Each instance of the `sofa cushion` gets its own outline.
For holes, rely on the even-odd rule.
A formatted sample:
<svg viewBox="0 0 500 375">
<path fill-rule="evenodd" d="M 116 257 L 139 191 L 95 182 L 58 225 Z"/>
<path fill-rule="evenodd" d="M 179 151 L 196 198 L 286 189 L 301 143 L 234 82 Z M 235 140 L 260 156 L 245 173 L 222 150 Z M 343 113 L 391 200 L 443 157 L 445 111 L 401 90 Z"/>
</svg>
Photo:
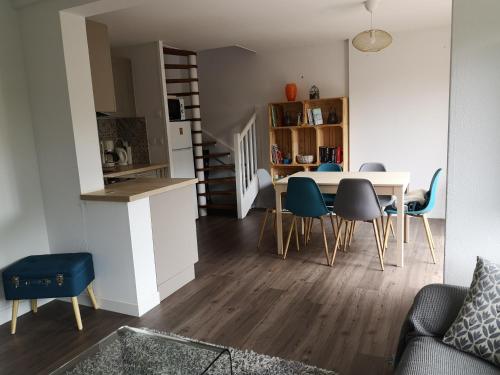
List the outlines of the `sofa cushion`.
<svg viewBox="0 0 500 375">
<path fill-rule="evenodd" d="M 454 322 L 446 333 L 443 339 L 444 343 L 462 351 L 470 353 L 485 359 L 494 364 L 500 367 L 500 266 L 486 260 L 482 258 L 478 257 L 472 283 L 459 313 Z"/>
<path fill-rule="evenodd" d="M 439 338 L 424 336 L 420 336 L 414 338 L 409 341 L 403 354 L 396 370 L 395 375 L 491 375 L 500 375 L 500 370 L 491 364 L 477 357 L 457 350 L 450 346 L 443 344 Z"/>
</svg>

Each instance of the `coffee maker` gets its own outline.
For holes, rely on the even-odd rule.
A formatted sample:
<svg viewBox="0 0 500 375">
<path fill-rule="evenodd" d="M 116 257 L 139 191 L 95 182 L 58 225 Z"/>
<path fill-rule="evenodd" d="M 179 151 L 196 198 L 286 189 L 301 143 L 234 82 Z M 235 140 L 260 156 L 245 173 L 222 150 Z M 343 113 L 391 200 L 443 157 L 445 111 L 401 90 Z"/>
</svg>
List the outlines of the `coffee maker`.
<svg viewBox="0 0 500 375">
<path fill-rule="evenodd" d="M 115 151 L 114 141 L 112 140 L 103 140 L 105 141 L 101 141 L 101 155 L 102 163 L 104 168 L 110 168 L 115 167 L 118 157 Z"/>
</svg>

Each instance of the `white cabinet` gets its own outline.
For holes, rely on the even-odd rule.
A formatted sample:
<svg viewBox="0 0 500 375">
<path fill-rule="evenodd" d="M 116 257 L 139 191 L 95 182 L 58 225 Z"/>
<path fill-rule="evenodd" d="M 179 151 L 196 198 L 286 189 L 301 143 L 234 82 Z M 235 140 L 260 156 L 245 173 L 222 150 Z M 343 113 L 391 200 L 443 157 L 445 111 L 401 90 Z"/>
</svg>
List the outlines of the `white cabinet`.
<svg viewBox="0 0 500 375">
<path fill-rule="evenodd" d="M 116 103 L 110 44 L 106 25 L 88 20 L 86 21 L 87 37 L 90 63 L 95 107 L 96 112 L 116 112 Z"/>
<path fill-rule="evenodd" d="M 169 295 L 194 278 L 194 265 L 198 260 L 198 252 L 196 232 L 195 213 L 192 206 L 193 198 L 193 185 L 192 185 L 150 197 L 151 218 L 157 283 L 161 301 Z"/>
</svg>

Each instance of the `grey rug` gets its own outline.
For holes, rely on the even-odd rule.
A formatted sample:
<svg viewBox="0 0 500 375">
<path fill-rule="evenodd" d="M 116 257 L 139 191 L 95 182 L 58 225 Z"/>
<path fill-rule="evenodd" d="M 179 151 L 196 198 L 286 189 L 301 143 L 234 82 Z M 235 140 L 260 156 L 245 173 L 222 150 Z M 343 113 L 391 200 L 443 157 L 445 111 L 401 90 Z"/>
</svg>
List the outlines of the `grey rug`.
<svg viewBox="0 0 500 375">
<path fill-rule="evenodd" d="M 201 369 L 211 362 L 214 357 L 213 352 L 193 348 L 183 345 L 177 345 L 169 346 L 167 351 L 164 343 L 152 337 L 139 337 L 135 335 L 124 333 L 119 339 L 105 345 L 97 352 L 63 373 L 68 375 L 119 374 L 144 374 L 165 375 L 169 374 L 182 375 L 193 375 L 202 373 Z M 269 375 L 273 374 L 284 375 L 292 374 L 305 375 L 339 375 L 334 371 L 322 369 L 299 362 L 286 360 L 281 358 L 264 355 L 247 350 L 243 350 L 227 347 L 232 356 L 233 375 Z M 229 357 L 223 354 L 205 374 L 210 375 L 224 375 L 229 374 Z M 174 334 L 151 331 L 180 338 L 186 338 Z M 222 349 L 226 347 L 210 344 Z M 192 341 L 206 343 L 187 338 Z M 183 358 L 178 362 L 175 358 Z"/>
</svg>

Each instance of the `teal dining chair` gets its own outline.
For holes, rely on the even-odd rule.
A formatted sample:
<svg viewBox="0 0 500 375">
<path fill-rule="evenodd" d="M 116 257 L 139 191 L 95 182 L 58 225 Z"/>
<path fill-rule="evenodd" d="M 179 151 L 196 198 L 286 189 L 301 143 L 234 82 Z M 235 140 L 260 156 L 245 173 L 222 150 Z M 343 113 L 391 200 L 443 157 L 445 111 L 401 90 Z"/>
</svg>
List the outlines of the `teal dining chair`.
<svg viewBox="0 0 500 375">
<path fill-rule="evenodd" d="M 427 217 L 427 214 L 432 211 L 436 203 L 436 197 L 438 184 L 442 169 L 437 169 L 432 178 L 429 189 L 427 193 L 427 200 L 423 205 L 414 209 L 409 209 L 405 205 L 405 214 L 411 216 L 421 218 L 425 229 L 428 242 L 434 265 L 436 263 L 435 250 L 435 244 Z M 386 222 L 386 227 L 385 232 L 387 228 L 391 221 L 391 216 L 396 215 L 397 211 L 394 207 L 390 206 L 385 209 L 389 219 Z M 387 235 L 384 240 L 384 252 L 387 245 Z"/>
<path fill-rule="evenodd" d="M 324 202 L 323 196 L 319 188 L 314 180 L 308 177 L 290 177 L 287 185 L 287 198 L 285 204 L 285 209 L 289 211 L 293 214 L 291 225 L 287 240 L 283 258 L 286 259 L 292 233 L 297 227 L 297 218 L 316 218 L 320 220 L 323 235 L 324 251 L 328 266 L 330 263 L 328 246 L 323 217 L 329 216 L 335 234 L 335 228 L 331 212 Z M 298 236 L 296 231 L 297 250 L 299 250 Z"/>
<path fill-rule="evenodd" d="M 316 170 L 316 172 L 341 172 L 343 171 L 342 167 L 338 164 L 334 163 L 321 163 Z M 322 194 L 326 205 L 330 210 L 333 216 L 333 208 L 335 200 L 335 194 L 324 193 L 326 194 Z M 309 219 L 305 220 L 305 228 L 304 245 L 310 240 L 310 236 L 314 218 Z M 337 226 L 338 228 L 338 221 Z"/>
</svg>

